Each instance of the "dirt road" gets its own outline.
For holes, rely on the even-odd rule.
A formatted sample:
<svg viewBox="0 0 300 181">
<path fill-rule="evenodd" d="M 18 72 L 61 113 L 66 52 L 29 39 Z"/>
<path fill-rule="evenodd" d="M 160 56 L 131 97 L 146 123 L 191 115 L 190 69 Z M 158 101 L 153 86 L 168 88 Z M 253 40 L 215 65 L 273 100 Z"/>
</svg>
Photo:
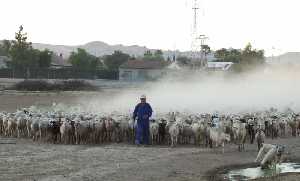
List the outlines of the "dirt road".
<svg viewBox="0 0 300 181">
<path fill-rule="evenodd" d="M 0 144 L 0 180 L 70 180 L 74 181 L 89 180 L 128 180 L 132 181 L 147 180 L 181 181 L 186 180 L 206 180 L 208 171 L 214 170 L 216 168 L 238 164 L 252 163 L 257 153 L 254 145 L 247 145 L 245 152 L 238 152 L 236 145 L 228 145 L 225 150 L 225 154 L 221 154 L 220 150 L 213 151 L 205 148 L 185 147 L 172 148 L 155 146 L 151 147 L 136 147 L 132 145 L 127 145 L 121 144 L 90 146 L 92 145 L 58 145 L 34 143 L 31 140 L 18 140 L 16 144 Z M 268 142 L 274 143 L 278 143 L 287 145 L 288 157 L 293 158 L 300 157 L 300 145 L 299 138 L 268 140 Z"/>
</svg>

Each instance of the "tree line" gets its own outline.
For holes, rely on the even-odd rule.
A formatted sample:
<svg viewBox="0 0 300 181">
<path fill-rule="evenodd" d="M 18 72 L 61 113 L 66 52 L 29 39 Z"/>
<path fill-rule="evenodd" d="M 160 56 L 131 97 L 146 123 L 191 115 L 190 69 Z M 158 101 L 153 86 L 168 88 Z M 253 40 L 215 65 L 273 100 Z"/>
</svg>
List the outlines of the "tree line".
<svg viewBox="0 0 300 181">
<path fill-rule="evenodd" d="M 35 49 L 32 47 L 32 43 L 27 41 L 27 34 L 23 32 L 23 26 L 19 26 L 19 30 L 15 35 L 15 40 L 10 41 L 8 40 L 4 40 L 1 46 L 1 43 L 0 46 L 0 55 L 9 57 L 12 60 L 6 63 L 8 67 L 19 69 L 17 68 L 38 68 L 36 67 L 42 68 L 49 67 L 50 65 L 53 52 L 52 52 L 48 50 L 47 49 L 42 51 Z"/>
<path fill-rule="evenodd" d="M 18 32 L 15 33 L 15 39 L 11 41 L 5 39 L 0 46 L 0 56 L 5 56 L 9 57 L 12 61 L 7 62 L 7 67 L 16 69 L 20 68 L 22 69 L 35 68 L 50 68 L 53 57 L 54 52 L 47 49 L 41 51 L 32 47 L 32 43 L 28 42 L 27 33 L 22 32 L 24 31 L 23 26 L 20 26 Z M 153 52 L 149 50 L 144 53 L 144 56 L 140 57 L 131 56 L 121 51 L 116 51 L 112 54 L 99 57 L 97 57 L 89 53 L 85 49 L 79 48 L 76 51 L 72 52 L 68 58 L 68 62 L 76 69 L 86 71 L 91 71 L 101 69 L 105 69 L 113 71 L 117 71 L 120 65 L 131 59 L 140 59 L 152 61 L 164 61 L 163 53 L 160 49 Z"/>
<path fill-rule="evenodd" d="M 257 67 L 264 65 L 265 61 L 265 59 L 264 50 L 262 50 L 254 49 L 250 43 L 248 43 L 245 47 L 244 49 L 238 49 L 228 48 L 230 49 L 222 48 L 217 50 L 213 52 L 214 54 L 215 60 L 212 61 L 219 62 L 230 62 L 234 63 L 232 70 L 236 72 L 243 72 L 249 70 L 251 70 Z M 186 56 L 180 56 L 176 59 L 178 63 L 178 64 L 183 66 L 187 66 L 191 65 L 192 59 Z M 202 48 L 204 56 L 207 56 L 211 51 L 209 46 L 204 44 Z"/>
<path fill-rule="evenodd" d="M 18 32 L 15 33 L 15 39 L 11 41 L 5 39 L 0 46 L 0 56 L 7 56 L 12 60 L 7 63 L 9 68 L 19 69 L 20 68 L 24 69 L 33 68 L 50 68 L 54 52 L 46 49 L 42 51 L 33 48 L 31 42 L 28 42 L 27 33 L 24 33 L 23 26 L 20 26 Z M 157 50 L 153 51 L 147 50 L 142 57 L 137 57 L 118 51 L 114 51 L 114 54 L 97 57 L 89 53 L 85 49 L 79 48 L 76 51 L 72 52 L 68 59 L 73 68 L 85 71 L 90 71 L 102 69 L 106 69 L 112 71 L 118 71 L 119 66 L 131 59 L 141 59 L 146 61 L 171 61 L 170 57 L 165 60 L 162 50 Z M 265 64 L 264 50 L 255 50 L 249 42 L 244 49 L 229 49 L 223 48 L 213 52 L 217 62 L 233 62 L 234 64 L 233 68 L 238 72 L 241 72 Z M 180 66 L 188 66 L 192 64 L 192 58 L 185 56 L 180 56 L 175 59 Z M 205 57 L 212 51 L 208 45 L 202 45 L 201 48 Z"/>
</svg>

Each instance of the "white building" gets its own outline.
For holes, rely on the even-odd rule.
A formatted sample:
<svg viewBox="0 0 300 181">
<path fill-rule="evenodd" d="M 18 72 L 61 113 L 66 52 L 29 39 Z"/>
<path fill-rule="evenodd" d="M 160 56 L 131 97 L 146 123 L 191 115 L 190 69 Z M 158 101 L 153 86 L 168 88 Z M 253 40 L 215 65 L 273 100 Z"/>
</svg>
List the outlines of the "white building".
<svg viewBox="0 0 300 181">
<path fill-rule="evenodd" d="M 234 63 L 232 62 L 207 62 L 207 70 L 210 71 L 228 71 Z"/>
<path fill-rule="evenodd" d="M 67 59 L 64 59 L 62 54 L 58 55 L 54 53 L 54 55 L 53 53 L 51 59 L 51 63 L 50 67 L 53 68 L 57 69 L 61 68 L 72 67 L 72 66 L 68 61 Z"/>
<path fill-rule="evenodd" d="M 168 62 L 164 61 L 154 61 L 134 60 L 130 60 L 122 64 L 119 68 L 119 80 L 124 81 L 139 81 L 156 80 L 160 78 L 166 74 L 168 69 L 164 69 L 170 64 Z"/>
</svg>

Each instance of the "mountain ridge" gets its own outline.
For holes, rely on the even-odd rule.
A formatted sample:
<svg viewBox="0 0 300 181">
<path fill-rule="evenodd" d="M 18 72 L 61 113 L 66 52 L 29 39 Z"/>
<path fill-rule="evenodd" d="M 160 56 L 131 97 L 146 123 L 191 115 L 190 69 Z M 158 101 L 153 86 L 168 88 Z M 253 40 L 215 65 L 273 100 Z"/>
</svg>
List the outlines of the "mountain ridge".
<svg viewBox="0 0 300 181">
<path fill-rule="evenodd" d="M 62 54 L 64 57 L 68 57 L 71 53 L 71 52 L 76 51 L 77 48 L 82 48 L 84 49 L 91 54 L 96 56 L 100 56 L 112 54 L 114 51 L 119 50 L 130 55 L 135 56 L 143 56 L 144 52 L 148 50 L 155 50 L 153 49 L 147 48 L 146 46 L 132 45 L 123 45 L 121 44 L 111 45 L 102 41 L 93 41 L 80 45 L 58 45 L 39 43 L 32 43 L 33 48 L 41 50 L 48 49 L 58 54 Z M 167 52 L 169 51 L 165 51 L 163 52 Z"/>
</svg>

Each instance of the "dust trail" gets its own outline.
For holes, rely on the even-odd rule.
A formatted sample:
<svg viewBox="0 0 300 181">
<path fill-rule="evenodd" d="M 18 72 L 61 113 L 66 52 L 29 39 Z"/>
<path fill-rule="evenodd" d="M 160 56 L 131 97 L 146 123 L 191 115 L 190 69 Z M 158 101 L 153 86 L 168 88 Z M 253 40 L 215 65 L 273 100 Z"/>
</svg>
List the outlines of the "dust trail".
<svg viewBox="0 0 300 181">
<path fill-rule="evenodd" d="M 290 107 L 296 111 L 300 111 L 300 73 L 296 70 L 300 67 L 272 67 L 262 70 L 257 70 L 247 74 L 241 75 L 230 75 L 222 73 L 197 73 L 189 74 L 183 73 L 170 76 L 158 82 L 145 84 L 136 89 L 126 90 L 109 98 L 104 101 L 99 102 L 99 99 L 84 104 L 91 110 L 99 112 L 106 112 L 117 111 L 126 113 L 130 113 L 139 100 L 138 99 L 141 94 L 146 94 L 148 102 L 150 102 L 155 112 L 158 113 L 171 111 L 206 112 L 220 111 L 221 112 L 231 112 L 252 111 L 268 109 L 271 107 L 275 107 L 281 110 Z"/>
</svg>

